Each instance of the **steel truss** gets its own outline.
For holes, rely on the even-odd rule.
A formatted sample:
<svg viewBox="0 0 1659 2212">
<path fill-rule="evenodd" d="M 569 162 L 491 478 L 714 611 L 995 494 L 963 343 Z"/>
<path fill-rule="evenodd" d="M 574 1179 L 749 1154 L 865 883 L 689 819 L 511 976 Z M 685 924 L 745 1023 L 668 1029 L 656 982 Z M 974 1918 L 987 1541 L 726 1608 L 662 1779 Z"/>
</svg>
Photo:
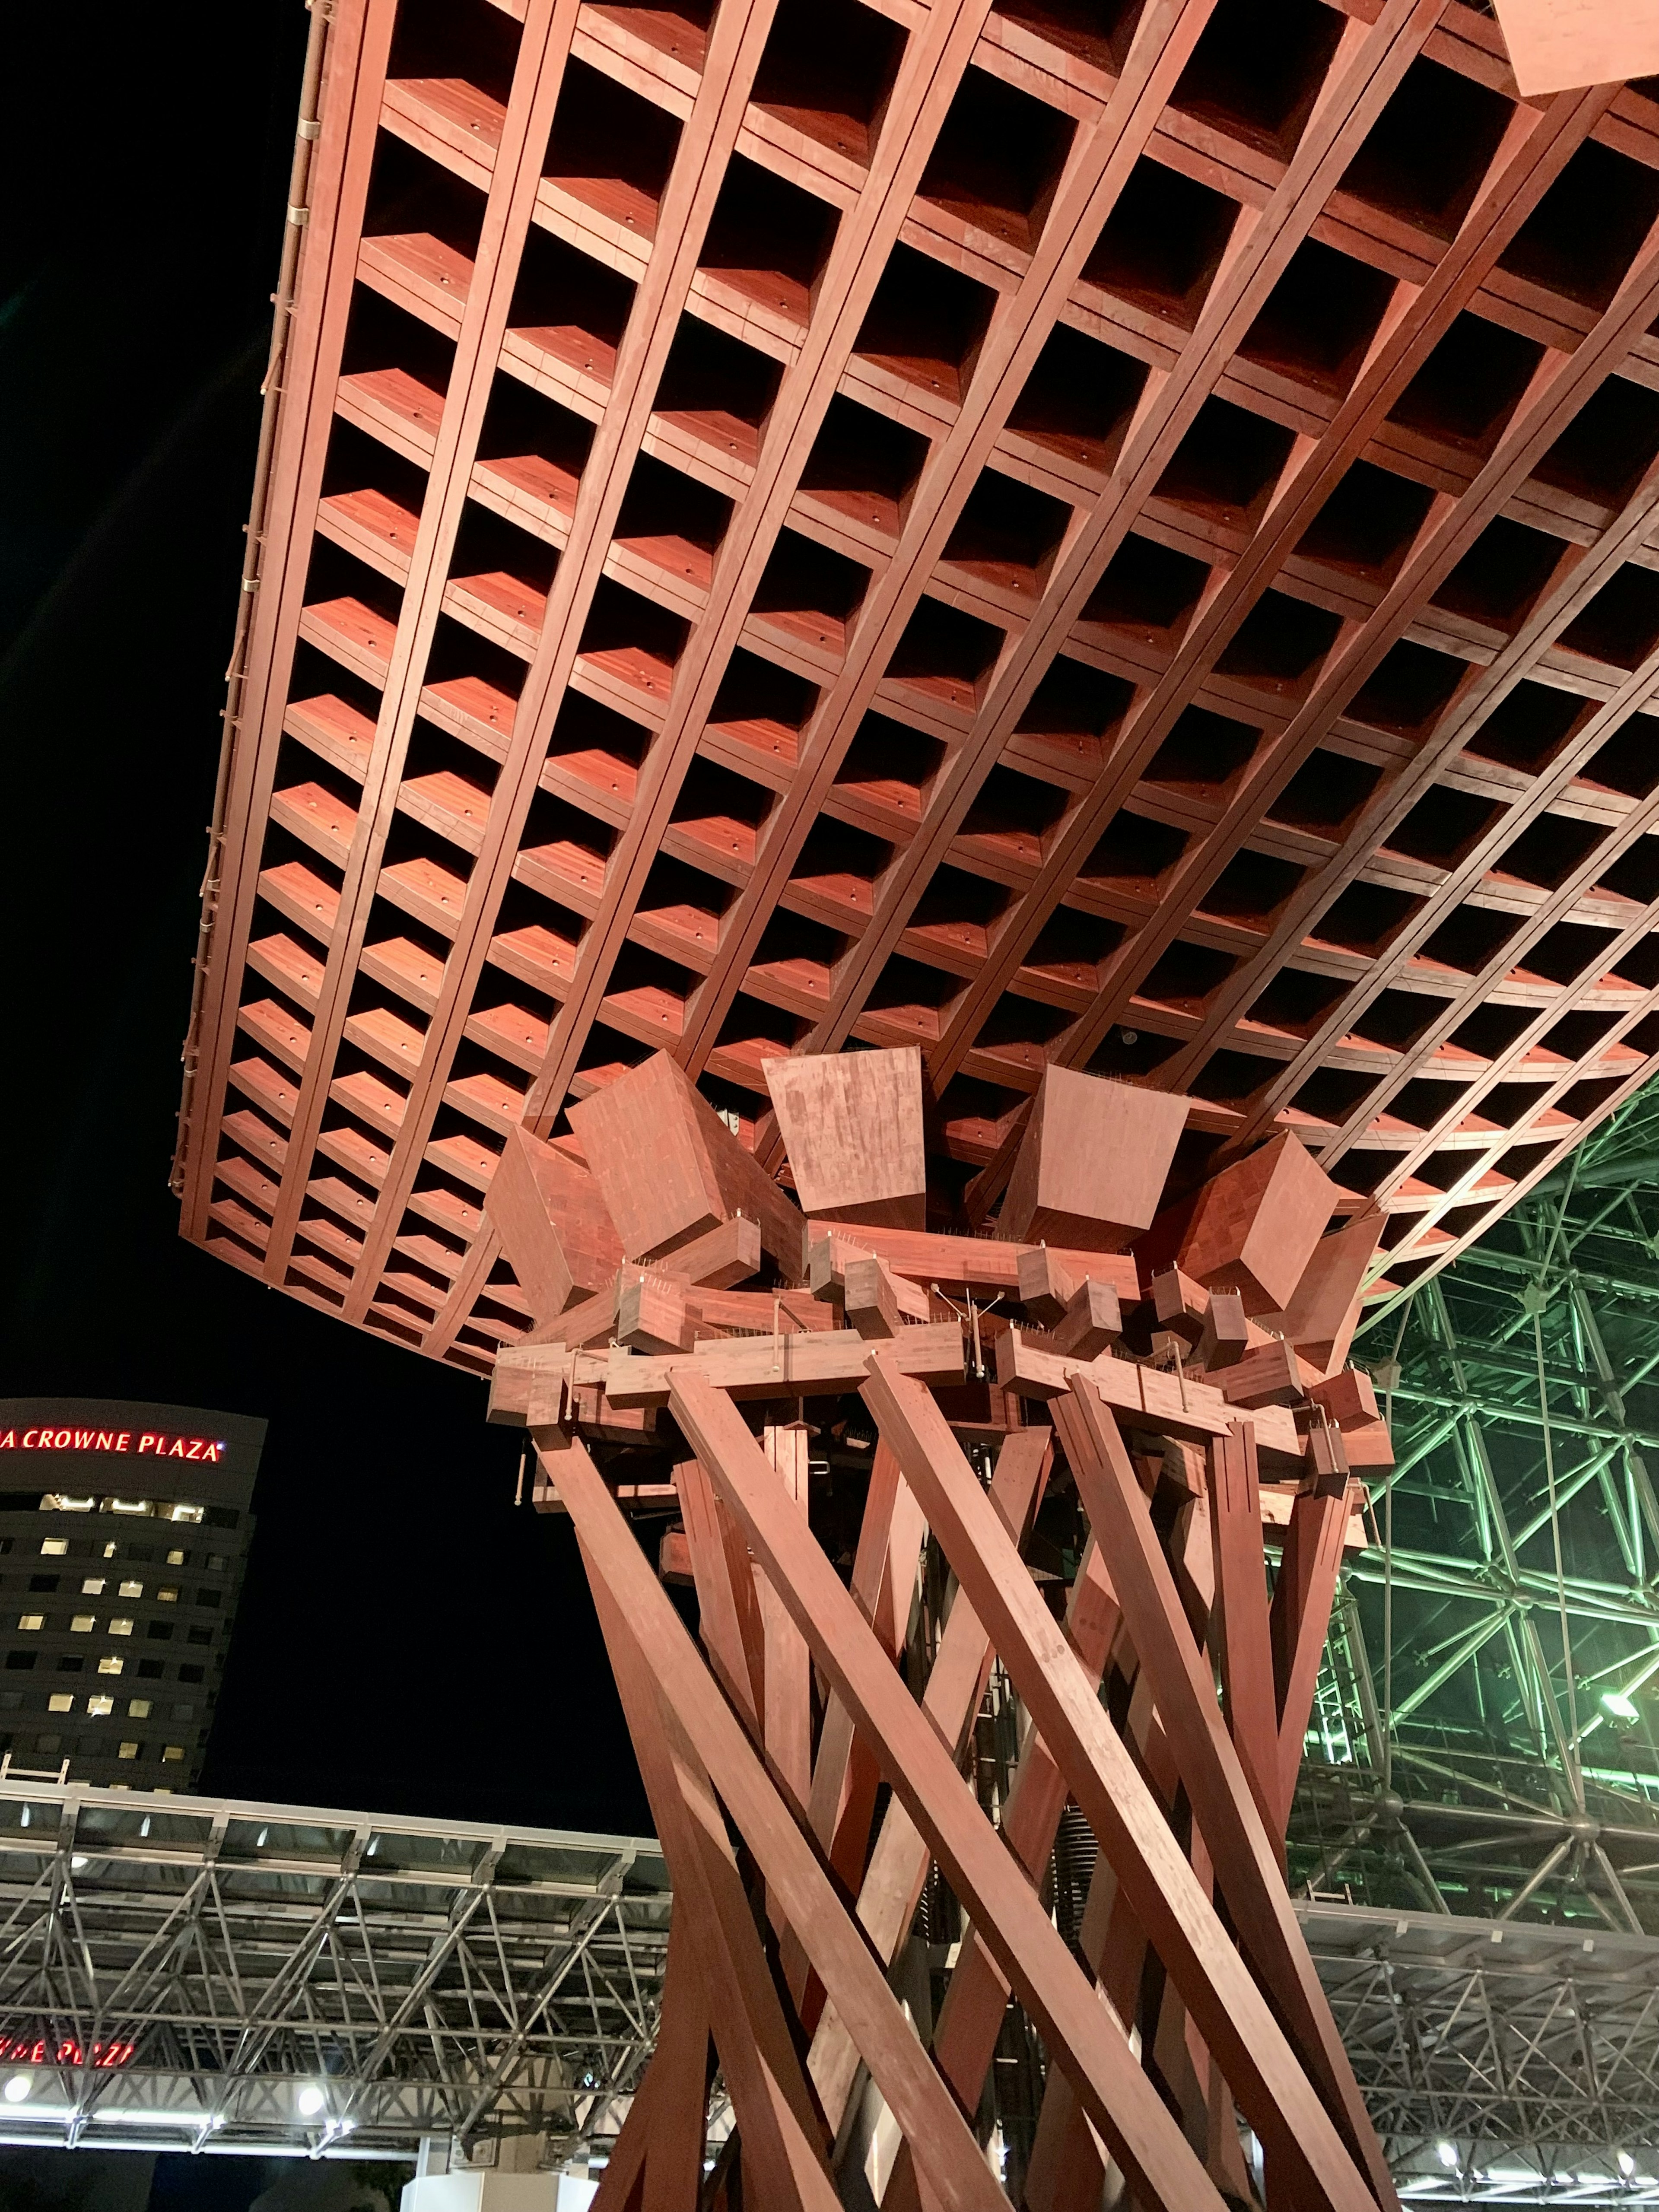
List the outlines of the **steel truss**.
<svg viewBox="0 0 1659 2212">
<path fill-rule="evenodd" d="M 14 1779 L 0 1784 L 0 2069 L 28 2077 L 28 2097 L 3 2105 L 4 2141 L 204 2150 L 304 2149 L 315 2155 L 405 2152 L 422 2137 L 546 2134 L 553 2157 L 576 2155 L 611 2136 L 656 2035 L 671 1897 L 656 1842 L 60 1786 Z"/>
<path fill-rule="evenodd" d="M 1373 1547 L 1347 1569 L 1291 1833 L 1291 1877 L 1304 1891 L 1390 1907 L 1659 1933 L 1659 1759 L 1650 1701 L 1659 1682 L 1659 1513 L 1650 1467 L 1659 1439 L 1658 1097 L 1646 1091 L 1440 1276 L 1383 1302 L 1355 1353 L 1386 1391 L 1398 1459 L 1391 1479 L 1372 1482 Z"/>
<path fill-rule="evenodd" d="M 1300 1917 L 1322 1982 L 1404 2200 L 1525 2204 L 1650 2204 L 1659 2203 L 1659 1943 L 1650 1938 L 1421 1915 L 1303 1903 Z"/>
</svg>

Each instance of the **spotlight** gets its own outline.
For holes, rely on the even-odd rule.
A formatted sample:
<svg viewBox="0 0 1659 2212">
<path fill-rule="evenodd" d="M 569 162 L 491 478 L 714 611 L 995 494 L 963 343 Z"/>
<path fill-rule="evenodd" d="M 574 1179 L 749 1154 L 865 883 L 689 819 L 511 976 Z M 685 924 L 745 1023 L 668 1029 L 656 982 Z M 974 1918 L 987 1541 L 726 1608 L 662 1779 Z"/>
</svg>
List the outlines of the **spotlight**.
<svg viewBox="0 0 1659 2212">
<path fill-rule="evenodd" d="M 314 2084 L 307 2084 L 301 2089 L 296 2099 L 297 2109 L 301 2115 L 307 2118 L 313 2117 L 322 2111 L 325 2101 L 323 2091 Z"/>
<path fill-rule="evenodd" d="M 1639 1717 L 1639 1711 L 1633 1700 L 1626 1693 L 1619 1691 L 1602 1693 L 1601 1701 L 1606 1711 L 1618 1719 L 1628 1722 L 1636 1722 Z"/>
<path fill-rule="evenodd" d="M 1449 2142 L 1442 2141 L 1437 2144 L 1437 2154 L 1442 2165 L 1449 2169 L 1455 2167 L 1459 2162 L 1459 2154 L 1455 2145 Z"/>
<path fill-rule="evenodd" d="M 86 1855 L 76 1854 L 72 1856 L 70 1864 L 72 1872 L 81 1872 L 89 1864 L 89 1858 Z"/>
<path fill-rule="evenodd" d="M 1621 2150 L 1618 2154 L 1617 2161 L 1620 2172 L 1622 2177 L 1629 2179 L 1635 2174 L 1636 2166 L 1633 2157 L 1627 2152 Z"/>
<path fill-rule="evenodd" d="M 4 2084 L 3 2095 L 6 2101 L 12 2104 L 19 2104 L 27 2100 L 32 2093 L 33 2077 L 27 2073 L 19 2072 L 10 2076 Z"/>
</svg>

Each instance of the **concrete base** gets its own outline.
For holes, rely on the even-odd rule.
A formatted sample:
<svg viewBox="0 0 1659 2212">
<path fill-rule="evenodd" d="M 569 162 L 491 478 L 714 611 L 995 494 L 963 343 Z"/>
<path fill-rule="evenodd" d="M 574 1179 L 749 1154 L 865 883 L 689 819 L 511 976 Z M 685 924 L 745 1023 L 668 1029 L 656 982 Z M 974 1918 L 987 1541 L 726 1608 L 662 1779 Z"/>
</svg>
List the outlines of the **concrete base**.
<svg viewBox="0 0 1659 2212">
<path fill-rule="evenodd" d="M 515 2174 L 465 2169 L 442 2175 L 429 2175 L 404 2185 L 399 2212 L 585 2212 L 597 2190 L 596 2183 L 555 2174 Z"/>
</svg>

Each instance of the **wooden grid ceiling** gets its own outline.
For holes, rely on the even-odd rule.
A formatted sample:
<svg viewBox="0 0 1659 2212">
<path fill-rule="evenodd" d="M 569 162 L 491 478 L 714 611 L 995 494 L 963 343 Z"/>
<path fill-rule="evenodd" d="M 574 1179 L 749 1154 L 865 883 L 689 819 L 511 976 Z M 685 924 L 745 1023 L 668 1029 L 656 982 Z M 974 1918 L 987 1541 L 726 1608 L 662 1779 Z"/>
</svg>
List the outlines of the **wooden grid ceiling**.
<svg viewBox="0 0 1659 2212">
<path fill-rule="evenodd" d="M 1382 1203 L 1389 1280 L 1403 1284 L 1454 1253 L 1659 1064 L 1659 80 L 1520 100 L 1495 20 L 1460 0 L 335 0 L 315 138 L 244 666 L 234 688 L 178 1166 L 185 1234 L 238 1266 L 386 1336 L 479 1370 L 530 1318 L 481 1203 L 509 1128 L 561 1137 L 567 1108 L 659 1048 L 675 1054 L 769 1167 L 783 1164 L 763 1068 L 778 1053 L 920 1044 L 929 1072 L 935 1188 L 970 1228 L 993 1218 L 1032 1091 L 1049 1060 L 1190 1097 L 1179 1167 L 1190 1175 L 1289 1128 L 1363 1207 Z"/>
</svg>

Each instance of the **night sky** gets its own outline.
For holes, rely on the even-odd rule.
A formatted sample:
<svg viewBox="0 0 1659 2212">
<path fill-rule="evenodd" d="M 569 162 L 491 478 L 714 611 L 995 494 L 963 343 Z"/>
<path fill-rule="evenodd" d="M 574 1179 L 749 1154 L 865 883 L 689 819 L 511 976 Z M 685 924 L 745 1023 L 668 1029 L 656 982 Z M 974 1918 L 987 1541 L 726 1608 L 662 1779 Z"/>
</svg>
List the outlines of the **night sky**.
<svg viewBox="0 0 1659 2212">
<path fill-rule="evenodd" d="M 0 236 L 0 744 L 8 877 L 0 1243 L 0 1394 L 146 1398 L 264 1415 L 270 1421 L 252 1559 L 203 1785 L 206 1791 L 349 1808 L 641 1832 L 649 1822 L 568 1527 L 514 1507 L 520 1434 L 484 1425 L 484 1385 L 341 1325 L 181 1243 L 167 1183 L 208 824 L 307 20 L 300 0 L 237 0 L 176 20 L 136 9 L 25 9 L 7 46 L 20 93 L 6 124 L 15 171 Z"/>
</svg>

